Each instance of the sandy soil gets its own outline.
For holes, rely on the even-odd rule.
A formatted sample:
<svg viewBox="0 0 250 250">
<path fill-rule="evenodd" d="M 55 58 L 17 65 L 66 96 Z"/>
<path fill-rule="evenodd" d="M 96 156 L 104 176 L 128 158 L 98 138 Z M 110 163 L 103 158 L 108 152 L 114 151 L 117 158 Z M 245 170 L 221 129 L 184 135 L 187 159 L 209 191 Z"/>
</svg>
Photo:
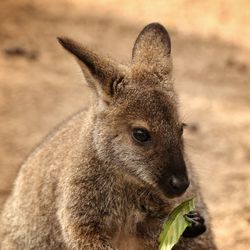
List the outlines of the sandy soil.
<svg viewBox="0 0 250 250">
<path fill-rule="evenodd" d="M 39 141 L 55 126 L 70 114 L 87 105 L 89 100 L 89 91 L 84 85 L 84 80 L 73 58 L 61 49 L 54 38 L 62 34 L 75 38 L 97 51 L 127 63 L 130 59 L 131 49 L 136 36 L 144 24 L 99 11 L 98 15 L 88 6 L 76 1 L 72 4 L 65 0 L 52 2 L 47 6 L 49 1 L 3 0 L 0 3 L 0 148 L 0 206 L 2 206 L 10 191 L 20 164 Z M 185 121 L 191 125 L 186 134 L 189 154 L 200 175 L 204 195 L 212 215 L 215 235 L 219 249 L 245 250 L 249 248 L 250 242 L 250 136 L 250 52 L 245 48 L 227 43 L 214 38 L 186 35 L 175 29 L 170 29 L 172 38 L 176 85 L 181 101 L 181 111 Z M 23 48 L 16 51 L 12 48 Z"/>
</svg>

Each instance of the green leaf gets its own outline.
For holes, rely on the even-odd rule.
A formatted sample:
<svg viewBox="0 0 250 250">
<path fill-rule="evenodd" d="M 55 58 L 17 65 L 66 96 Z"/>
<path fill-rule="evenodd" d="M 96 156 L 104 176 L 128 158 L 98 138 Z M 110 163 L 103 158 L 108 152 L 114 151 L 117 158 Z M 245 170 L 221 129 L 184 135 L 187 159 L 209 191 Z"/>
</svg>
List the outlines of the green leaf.
<svg viewBox="0 0 250 250">
<path fill-rule="evenodd" d="M 184 215 L 187 214 L 195 209 L 195 202 L 194 198 L 189 200 L 185 201 L 178 206 L 169 214 L 168 219 L 164 222 L 162 231 L 159 238 L 160 241 L 159 250 L 171 250 L 172 248 L 179 240 L 184 231 L 185 231 L 186 227 L 190 226 L 190 222 L 186 220 Z"/>
</svg>

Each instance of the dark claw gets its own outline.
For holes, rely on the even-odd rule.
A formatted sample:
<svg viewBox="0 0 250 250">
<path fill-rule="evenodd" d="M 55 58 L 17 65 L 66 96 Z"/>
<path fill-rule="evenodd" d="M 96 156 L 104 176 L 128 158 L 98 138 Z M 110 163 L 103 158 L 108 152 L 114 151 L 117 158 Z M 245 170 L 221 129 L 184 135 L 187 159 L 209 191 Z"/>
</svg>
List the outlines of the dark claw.
<svg viewBox="0 0 250 250">
<path fill-rule="evenodd" d="M 200 214 L 196 211 L 191 211 L 187 214 L 185 215 L 188 217 L 200 216 L 198 215 Z"/>
<path fill-rule="evenodd" d="M 196 224 L 197 222 L 201 224 L 205 224 L 203 223 L 205 222 L 203 217 L 197 212 L 190 212 L 190 213 L 185 215 L 185 218 L 190 222 Z"/>
<path fill-rule="evenodd" d="M 183 234 L 183 237 L 196 237 L 200 235 L 206 231 L 205 221 L 203 217 L 197 212 L 195 211 L 191 211 L 191 212 L 185 215 L 185 217 L 188 221 L 192 223 L 191 226 L 187 227 Z"/>
</svg>

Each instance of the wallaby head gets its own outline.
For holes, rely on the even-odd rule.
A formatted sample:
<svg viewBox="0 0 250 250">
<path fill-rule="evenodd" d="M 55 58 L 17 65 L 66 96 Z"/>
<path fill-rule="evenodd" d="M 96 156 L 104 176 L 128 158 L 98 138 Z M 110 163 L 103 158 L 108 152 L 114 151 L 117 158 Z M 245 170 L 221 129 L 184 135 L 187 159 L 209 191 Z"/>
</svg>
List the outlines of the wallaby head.
<svg viewBox="0 0 250 250">
<path fill-rule="evenodd" d="M 145 182 L 158 188 L 168 197 L 178 196 L 185 192 L 189 183 L 184 157 L 183 138 L 182 140 L 183 126 L 179 118 L 177 107 L 177 99 L 173 88 L 170 38 L 164 27 L 156 22 L 145 27 L 139 35 L 134 45 L 131 64 L 127 66 L 116 63 L 106 58 L 99 56 L 78 43 L 66 38 L 58 38 L 61 45 L 76 57 L 89 85 L 96 94 L 95 117 L 93 123 L 92 136 L 94 149 L 101 160 L 105 162 L 107 167 L 114 167 L 138 178 Z"/>
</svg>

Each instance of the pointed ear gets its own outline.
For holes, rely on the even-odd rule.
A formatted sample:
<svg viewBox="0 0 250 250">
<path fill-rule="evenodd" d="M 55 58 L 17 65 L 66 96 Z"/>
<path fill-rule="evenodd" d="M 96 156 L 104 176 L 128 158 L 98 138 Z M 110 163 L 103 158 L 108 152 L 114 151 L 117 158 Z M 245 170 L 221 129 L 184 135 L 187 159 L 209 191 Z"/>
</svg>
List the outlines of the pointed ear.
<svg viewBox="0 0 250 250">
<path fill-rule="evenodd" d="M 168 72 L 172 70 L 172 65 L 170 56 L 171 52 L 171 43 L 169 35 L 167 31 L 161 24 L 157 23 L 151 23 L 144 28 L 140 33 L 137 38 L 134 45 L 132 55 L 132 64 L 138 64 L 143 65 L 147 68 L 151 68 L 162 67 L 168 68 Z"/>
<path fill-rule="evenodd" d="M 100 56 L 91 51 L 80 44 L 70 39 L 66 38 L 57 38 L 59 42 L 65 49 L 71 53 L 76 57 L 79 64 L 90 87 L 95 90 L 95 91 L 106 103 L 110 103 L 110 98 L 114 95 L 117 87 L 116 85 L 120 83 L 124 76 L 124 71 L 120 65 L 116 65 L 115 63 L 108 59 Z"/>
</svg>

